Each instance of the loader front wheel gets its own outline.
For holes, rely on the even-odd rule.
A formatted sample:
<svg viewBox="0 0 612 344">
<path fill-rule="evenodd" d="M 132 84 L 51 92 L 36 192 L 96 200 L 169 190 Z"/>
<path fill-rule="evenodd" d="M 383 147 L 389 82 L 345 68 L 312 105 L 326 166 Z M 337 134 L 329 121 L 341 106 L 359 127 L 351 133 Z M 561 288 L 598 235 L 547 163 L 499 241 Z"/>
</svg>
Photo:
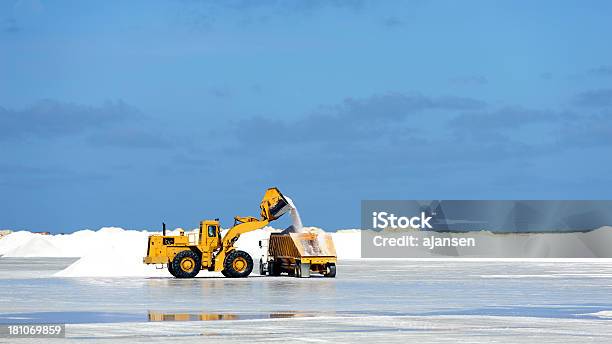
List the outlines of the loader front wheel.
<svg viewBox="0 0 612 344">
<path fill-rule="evenodd" d="M 250 255 L 243 251 L 238 250 L 234 250 L 227 254 L 224 263 L 224 270 L 229 277 L 237 278 L 246 277 L 252 272 L 253 268 L 253 261 Z"/>
<path fill-rule="evenodd" d="M 199 272 L 201 267 L 201 259 L 198 254 L 190 250 L 185 250 L 178 253 L 173 260 L 172 265 L 172 271 L 174 271 L 174 276 L 178 278 L 192 278 L 196 276 Z"/>
<path fill-rule="evenodd" d="M 168 270 L 171 274 L 172 276 L 177 277 L 173 268 L 173 266 L 172 262 L 169 262 L 167 265 Z"/>
</svg>

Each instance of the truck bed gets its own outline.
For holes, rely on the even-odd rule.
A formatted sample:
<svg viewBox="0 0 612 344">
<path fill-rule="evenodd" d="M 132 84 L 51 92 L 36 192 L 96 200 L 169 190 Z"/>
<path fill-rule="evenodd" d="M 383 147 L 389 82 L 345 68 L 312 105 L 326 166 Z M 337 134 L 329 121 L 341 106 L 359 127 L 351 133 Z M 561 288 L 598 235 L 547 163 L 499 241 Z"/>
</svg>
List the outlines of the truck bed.
<svg viewBox="0 0 612 344">
<path fill-rule="evenodd" d="M 321 231 L 308 231 L 297 233 L 275 233 L 271 234 L 268 247 L 268 267 L 272 267 L 271 274 L 277 275 L 282 272 L 286 272 L 291 275 L 297 275 L 303 277 L 308 277 L 311 271 L 327 275 L 332 265 L 335 277 L 335 265 L 337 258 L 334 244 L 331 235 Z M 296 273 L 297 270 L 301 270 L 301 272 Z"/>
</svg>

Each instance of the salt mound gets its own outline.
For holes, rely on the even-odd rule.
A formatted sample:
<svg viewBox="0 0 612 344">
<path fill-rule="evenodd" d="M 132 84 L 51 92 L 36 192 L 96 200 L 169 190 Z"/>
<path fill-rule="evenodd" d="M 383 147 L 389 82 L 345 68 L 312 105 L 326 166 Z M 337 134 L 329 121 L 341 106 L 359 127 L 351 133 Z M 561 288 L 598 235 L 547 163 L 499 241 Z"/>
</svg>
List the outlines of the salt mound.
<svg viewBox="0 0 612 344">
<path fill-rule="evenodd" d="M 152 277 L 156 276 L 163 277 L 169 277 L 171 276 L 167 269 L 156 269 L 156 267 L 151 265 L 146 265 L 142 263 L 142 255 L 124 252 L 115 249 L 111 249 L 105 254 L 97 253 L 86 255 L 65 269 L 55 274 L 54 277 L 126 277 L 130 276 L 139 277 Z"/>
<path fill-rule="evenodd" d="M 34 235 L 26 241 L 20 245 L 6 252 L 3 256 L 8 257 L 61 257 L 63 254 L 59 248 L 55 246 L 49 238 L 46 238 L 42 235 Z"/>
<path fill-rule="evenodd" d="M 588 315 L 595 316 L 593 317 L 605 318 L 607 319 L 612 318 L 612 311 L 601 311 L 599 312 L 586 314 Z"/>
<path fill-rule="evenodd" d="M 55 274 L 56 277 L 102 277 L 147 276 L 171 276 L 166 270 L 156 269 L 155 266 L 143 264 L 142 259 L 146 254 L 148 235 L 153 234 L 146 231 L 134 231 L 108 227 L 92 233 L 79 233 L 81 239 L 76 241 L 89 248 L 81 258 L 67 268 Z"/>
<path fill-rule="evenodd" d="M 17 232 L 13 232 L 1 238 L 0 239 L 0 256 L 4 256 L 8 252 L 12 251 L 18 248 L 23 245 L 30 240 L 35 236 L 41 236 L 27 231 L 19 231 Z"/>
<path fill-rule="evenodd" d="M 336 250 L 337 257 L 340 259 L 361 259 L 361 230 L 357 229 L 347 229 L 345 230 L 339 230 L 334 233 L 330 233 L 332 237 Z"/>
<path fill-rule="evenodd" d="M 12 233 L 0 239 L 0 255 L 7 257 L 82 257 L 90 253 L 115 245 L 122 245 L 122 242 L 134 236 L 135 233 L 143 233 L 135 231 L 127 231 L 123 229 L 115 227 L 104 227 L 97 231 L 87 230 L 83 230 L 67 235 L 62 234 L 54 235 L 42 235 L 24 231 Z M 148 231 L 138 237 L 138 241 L 143 237 L 148 237 Z"/>
</svg>

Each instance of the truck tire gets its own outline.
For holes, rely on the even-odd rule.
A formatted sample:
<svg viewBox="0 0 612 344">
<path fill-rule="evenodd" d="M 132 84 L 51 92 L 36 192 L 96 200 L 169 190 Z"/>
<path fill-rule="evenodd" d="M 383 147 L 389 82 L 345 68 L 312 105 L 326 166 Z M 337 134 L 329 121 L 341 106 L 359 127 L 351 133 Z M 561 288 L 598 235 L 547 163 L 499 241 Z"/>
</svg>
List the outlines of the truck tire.
<svg viewBox="0 0 612 344">
<path fill-rule="evenodd" d="M 273 276 L 274 275 L 274 271 L 275 267 L 274 266 L 274 262 L 272 261 L 268 261 L 268 265 L 267 263 L 268 269 L 267 273 L 269 276 Z"/>
<path fill-rule="evenodd" d="M 336 265 L 333 263 L 331 263 L 327 265 L 327 269 L 326 273 L 323 274 L 325 278 L 326 277 L 335 278 L 336 274 Z"/>
<path fill-rule="evenodd" d="M 259 271 L 260 275 L 265 276 L 266 274 L 265 270 L 264 269 L 264 264 L 262 259 L 260 259 L 259 264 Z"/>
<path fill-rule="evenodd" d="M 294 273 L 293 275 L 298 278 L 301 278 L 301 263 L 297 261 L 294 267 Z"/>
<path fill-rule="evenodd" d="M 174 276 L 178 278 L 192 278 L 196 276 L 199 272 L 201 268 L 201 260 L 200 256 L 193 251 L 189 250 L 185 250 L 178 253 L 174 258 L 172 262 L 172 269 L 174 272 Z"/>
<path fill-rule="evenodd" d="M 281 262 L 274 261 L 270 261 L 268 264 L 269 268 L 268 268 L 270 277 L 271 276 L 280 276 L 281 274 Z"/>
<path fill-rule="evenodd" d="M 275 261 L 269 261 L 268 264 L 268 275 L 271 276 L 279 276 L 280 274 L 279 269 Z"/>
<path fill-rule="evenodd" d="M 253 267 L 253 261 L 250 255 L 243 251 L 238 250 L 234 250 L 227 254 L 224 263 L 224 270 L 228 275 L 228 277 L 237 278 L 247 277 L 252 271 Z"/>
</svg>

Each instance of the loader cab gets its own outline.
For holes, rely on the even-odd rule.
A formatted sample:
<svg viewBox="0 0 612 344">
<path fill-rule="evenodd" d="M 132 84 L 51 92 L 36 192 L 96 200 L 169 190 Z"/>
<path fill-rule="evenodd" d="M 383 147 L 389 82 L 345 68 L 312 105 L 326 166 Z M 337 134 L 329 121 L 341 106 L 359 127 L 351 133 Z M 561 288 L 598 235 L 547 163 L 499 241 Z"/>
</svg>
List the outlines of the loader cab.
<svg viewBox="0 0 612 344">
<path fill-rule="evenodd" d="M 221 242 L 220 231 L 220 225 L 218 220 L 206 220 L 200 222 L 200 236 L 199 240 L 200 246 L 203 246 L 212 251 L 219 247 Z"/>
</svg>

